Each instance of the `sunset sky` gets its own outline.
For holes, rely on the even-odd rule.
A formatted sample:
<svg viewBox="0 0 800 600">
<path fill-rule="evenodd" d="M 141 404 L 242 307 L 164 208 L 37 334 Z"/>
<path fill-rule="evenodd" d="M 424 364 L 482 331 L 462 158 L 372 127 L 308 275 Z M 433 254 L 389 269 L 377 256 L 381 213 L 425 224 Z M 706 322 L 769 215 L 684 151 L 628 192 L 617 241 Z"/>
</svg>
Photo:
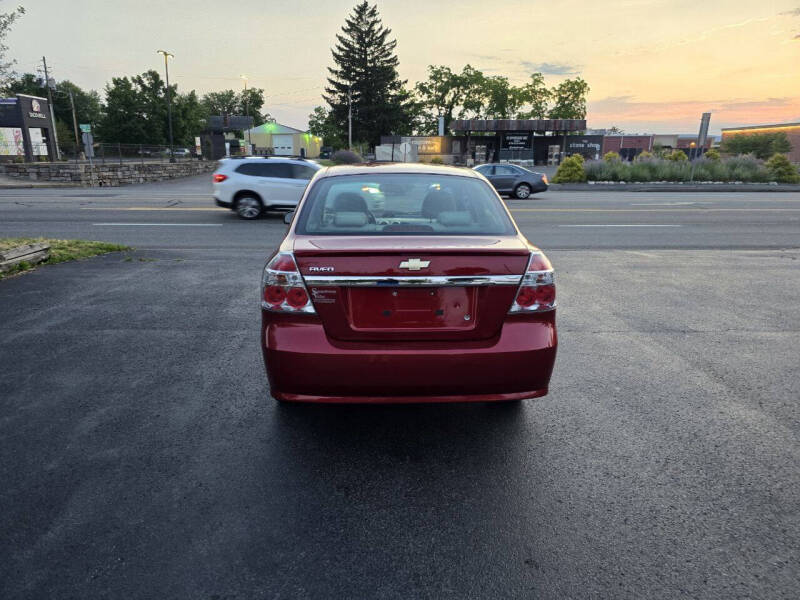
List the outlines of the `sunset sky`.
<svg viewBox="0 0 800 600">
<path fill-rule="evenodd" d="M 627 132 L 685 133 L 697 131 L 701 112 L 712 111 L 711 132 L 727 126 L 800 121 L 800 0 L 646 0 L 566 1 L 385 0 L 377 2 L 384 21 L 397 39 L 400 75 L 411 84 L 424 77 L 428 63 L 445 64 L 459 71 L 467 62 L 489 74 L 501 74 L 520 84 L 533 71 L 542 71 L 550 85 L 577 74 L 590 84 L 588 123 L 592 128 L 619 126 Z M 230 3 L 217 0 L 1 0 L 0 10 L 7 11 L 20 2 L 28 10 L 8 37 L 9 56 L 18 60 L 17 71 L 33 71 L 44 54 L 57 79 L 69 79 L 84 87 L 100 90 L 112 76 L 132 75 L 151 68 L 164 70 L 156 50 L 162 47 L 176 54 L 169 73 L 182 91 L 194 89 L 200 92 L 241 87 L 240 74 L 247 73 L 251 85 L 267 90 L 267 110 L 282 123 L 304 129 L 310 109 L 319 104 L 334 37 L 356 0 L 238 0 Z"/>
</svg>

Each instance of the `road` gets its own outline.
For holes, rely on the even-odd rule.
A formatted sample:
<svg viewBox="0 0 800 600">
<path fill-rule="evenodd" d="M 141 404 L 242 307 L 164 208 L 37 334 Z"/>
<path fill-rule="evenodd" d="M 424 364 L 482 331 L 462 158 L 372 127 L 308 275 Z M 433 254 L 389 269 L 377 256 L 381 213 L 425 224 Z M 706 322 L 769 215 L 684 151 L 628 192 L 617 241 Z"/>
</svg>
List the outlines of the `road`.
<svg viewBox="0 0 800 600">
<path fill-rule="evenodd" d="M 0 283 L 0 541 L 0 598 L 720 598 L 795 598 L 800 585 L 800 427 L 798 355 L 800 340 L 800 194 L 547 193 L 533 200 L 508 202 L 523 231 L 547 252 L 558 272 L 560 349 L 549 396 L 514 407 L 486 405 L 372 407 L 278 406 L 269 398 L 258 346 L 257 279 L 264 259 L 285 230 L 278 216 L 250 223 L 210 207 L 205 178 L 104 190 L 7 190 L 0 193 L 0 234 L 90 238 L 131 244 L 136 251 L 47 267 Z"/>
</svg>

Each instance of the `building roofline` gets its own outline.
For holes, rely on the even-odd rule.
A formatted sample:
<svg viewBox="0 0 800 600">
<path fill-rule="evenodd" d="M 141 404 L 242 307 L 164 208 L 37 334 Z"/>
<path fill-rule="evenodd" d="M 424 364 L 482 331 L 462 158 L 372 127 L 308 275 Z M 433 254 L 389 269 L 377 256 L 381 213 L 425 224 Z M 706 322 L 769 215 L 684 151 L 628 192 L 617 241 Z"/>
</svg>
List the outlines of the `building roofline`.
<svg viewBox="0 0 800 600">
<path fill-rule="evenodd" d="M 17 97 L 21 97 L 32 98 L 47 101 L 47 98 L 25 94 L 16 94 Z"/>
<path fill-rule="evenodd" d="M 761 125 L 744 126 L 736 127 L 722 128 L 721 131 L 732 131 L 754 129 L 778 128 L 795 127 L 800 127 L 800 122 L 795 122 L 793 123 L 767 124 Z"/>
</svg>

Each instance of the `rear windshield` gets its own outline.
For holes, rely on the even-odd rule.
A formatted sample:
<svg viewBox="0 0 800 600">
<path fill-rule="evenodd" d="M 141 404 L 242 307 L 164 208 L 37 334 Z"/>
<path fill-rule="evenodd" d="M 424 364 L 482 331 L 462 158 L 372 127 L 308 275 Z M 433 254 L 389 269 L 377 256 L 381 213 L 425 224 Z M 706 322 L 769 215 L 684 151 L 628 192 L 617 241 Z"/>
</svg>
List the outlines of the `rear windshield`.
<svg viewBox="0 0 800 600">
<path fill-rule="evenodd" d="M 514 235 L 516 231 L 502 204 L 490 186 L 480 179 L 449 175 L 407 174 L 378 174 L 374 175 L 346 175 L 324 178 L 314 184 L 299 216 L 296 232 L 300 234 L 368 235 Z"/>
</svg>

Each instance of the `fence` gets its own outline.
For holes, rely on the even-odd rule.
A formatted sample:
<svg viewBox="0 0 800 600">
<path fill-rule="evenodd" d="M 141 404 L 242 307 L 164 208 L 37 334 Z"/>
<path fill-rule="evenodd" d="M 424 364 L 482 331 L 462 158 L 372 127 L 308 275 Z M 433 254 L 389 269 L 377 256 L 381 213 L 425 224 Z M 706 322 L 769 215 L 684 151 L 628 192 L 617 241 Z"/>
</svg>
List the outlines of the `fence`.
<svg viewBox="0 0 800 600">
<path fill-rule="evenodd" d="M 117 163 L 121 165 L 125 163 L 136 162 L 143 164 L 148 163 L 181 162 L 201 159 L 194 151 L 183 147 L 141 144 L 95 143 L 93 147 L 93 156 L 91 160 L 101 165 Z M 73 145 L 62 145 L 62 160 L 67 160 L 71 162 L 90 162 L 83 148 L 78 149 Z"/>
<path fill-rule="evenodd" d="M 101 165 L 112 164 L 124 164 L 134 162 L 142 164 L 150 163 L 183 162 L 201 159 L 193 149 L 173 146 L 170 151 L 170 146 L 139 144 L 95 143 L 93 147 L 93 154 L 91 161 Z M 0 142 L 0 161 L 11 162 L 25 162 L 25 156 L 24 149 L 21 143 Z M 85 149 L 68 143 L 61 145 L 61 162 L 86 163 L 90 162 L 90 158 L 86 156 Z M 49 156 L 46 144 L 34 145 L 34 162 L 49 162 L 53 157 Z"/>
</svg>

